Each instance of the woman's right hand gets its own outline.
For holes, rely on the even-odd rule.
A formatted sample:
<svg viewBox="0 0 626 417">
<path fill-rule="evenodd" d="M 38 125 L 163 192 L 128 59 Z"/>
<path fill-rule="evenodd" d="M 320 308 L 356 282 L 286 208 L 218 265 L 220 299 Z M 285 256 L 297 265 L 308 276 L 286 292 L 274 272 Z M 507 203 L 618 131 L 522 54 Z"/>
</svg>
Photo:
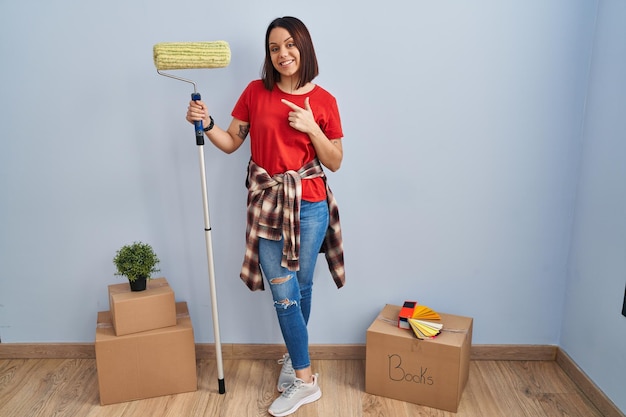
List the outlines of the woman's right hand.
<svg viewBox="0 0 626 417">
<path fill-rule="evenodd" d="M 243 143 L 249 131 L 249 124 L 233 118 L 229 127 L 228 131 L 222 130 L 215 121 L 213 127 L 209 132 L 205 132 L 205 136 L 219 149 L 226 153 L 231 153 L 238 149 Z M 200 100 L 191 100 L 187 109 L 186 120 L 191 123 L 202 120 L 204 127 L 210 126 L 210 121 L 208 109 L 205 103 Z"/>
<path fill-rule="evenodd" d="M 208 126 L 209 122 L 210 122 L 209 117 L 208 110 L 204 102 L 200 100 L 194 101 L 193 99 L 189 104 L 186 116 L 186 120 L 192 124 L 197 121 L 202 121 L 204 126 Z"/>
</svg>

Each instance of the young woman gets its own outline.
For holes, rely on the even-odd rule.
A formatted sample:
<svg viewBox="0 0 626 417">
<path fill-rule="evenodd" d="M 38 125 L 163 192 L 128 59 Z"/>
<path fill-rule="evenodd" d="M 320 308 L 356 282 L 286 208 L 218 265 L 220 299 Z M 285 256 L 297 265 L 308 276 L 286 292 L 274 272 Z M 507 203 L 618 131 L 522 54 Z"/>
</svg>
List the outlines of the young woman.
<svg viewBox="0 0 626 417">
<path fill-rule="evenodd" d="M 251 290 L 264 290 L 263 275 L 269 285 L 282 334 L 288 351 L 279 362 L 282 366 L 277 387 L 282 394 L 270 405 L 269 413 L 275 416 L 285 416 L 294 412 L 302 405 L 319 399 L 321 395 L 317 375 L 312 372 L 309 354 L 307 326 L 310 314 L 314 269 L 319 251 L 324 252 L 333 278 L 338 288 L 344 285 L 343 251 L 337 206 L 326 180 L 322 165 L 334 172 L 339 169 L 343 156 L 342 141 L 343 133 L 336 100 L 330 93 L 312 82 L 318 74 L 318 64 L 309 31 L 298 18 L 282 17 L 272 21 L 266 31 L 265 42 L 266 55 L 261 79 L 252 81 L 242 93 L 232 112 L 233 118 L 227 130 L 218 128 L 203 101 L 190 101 L 186 119 L 191 122 L 202 120 L 207 137 L 217 147 L 228 154 L 237 150 L 250 134 L 251 157 L 246 184 L 248 188 L 248 206 L 245 256 L 240 276 Z"/>
</svg>

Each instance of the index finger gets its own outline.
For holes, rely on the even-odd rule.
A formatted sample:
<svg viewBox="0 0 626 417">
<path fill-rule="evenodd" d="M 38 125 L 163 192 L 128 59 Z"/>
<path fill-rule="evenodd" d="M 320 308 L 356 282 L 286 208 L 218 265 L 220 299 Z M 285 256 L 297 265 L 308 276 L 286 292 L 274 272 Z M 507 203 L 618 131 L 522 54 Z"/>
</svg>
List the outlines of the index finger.
<svg viewBox="0 0 626 417">
<path fill-rule="evenodd" d="M 281 99 L 281 102 L 285 104 L 291 108 L 293 110 L 297 110 L 302 108 L 293 103 L 288 100 L 284 99 Z"/>
</svg>

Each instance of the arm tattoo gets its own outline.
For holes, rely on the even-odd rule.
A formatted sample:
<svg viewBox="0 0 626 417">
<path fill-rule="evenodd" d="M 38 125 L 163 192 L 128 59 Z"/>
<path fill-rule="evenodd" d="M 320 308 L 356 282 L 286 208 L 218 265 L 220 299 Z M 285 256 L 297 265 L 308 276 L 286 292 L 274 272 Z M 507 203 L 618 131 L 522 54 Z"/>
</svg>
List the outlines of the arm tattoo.
<svg viewBox="0 0 626 417">
<path fill-rule="evenodd" d="M 239 126 L 239 130 L 238 135 L 243 141 L 246 138 L 249 132 L 249 128 L 250 128 L 249 124 L 242 124 L 240 125 Z"/>
</svg>

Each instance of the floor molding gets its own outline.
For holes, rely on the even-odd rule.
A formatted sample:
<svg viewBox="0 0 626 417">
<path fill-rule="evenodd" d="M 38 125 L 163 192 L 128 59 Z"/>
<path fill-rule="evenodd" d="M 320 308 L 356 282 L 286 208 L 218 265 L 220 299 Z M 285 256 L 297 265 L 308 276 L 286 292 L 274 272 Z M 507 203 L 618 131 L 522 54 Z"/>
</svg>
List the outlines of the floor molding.
<svg viewBox="0 0 626 417">
<path fill-rule="evenodd" d="M 561 348 L 551 345 L 472 345 L 471 350 L 471 360 L 483 360 L 555 361 L 598 409 L 606 417 L 626 417 L 616 406 Z M 0 359 L 95 359 L 95 348 L 93 343 L 0 343 Z M 285 352 L 284 344 L 222 344 L 222 359 L 227 360 L 247 359 L 262 360 L 276 359 Z M 310 357 L 315 360 L 365 360 L 365 344 L 337 345 L 310 345 Z M 215 344 L 197 343 L 196 354 L 198 359 L 215 359 Z"/>
<path fill-rule="evenodd" d="M 91 359 L 95 359 L 95 347 L 94 343 L 0 343 L 0 359 Z"/>
<path fill-rule="evenodd" d="M 0 359 L 36 359 L 40 358 L 61 359 L 95 359 L 94 343 L 0 343 Z M 471 360 L 547 360 L 551 361 L 556 359 L 558 347 L 550 345 L 473 345 L 471 349 Z M 276 344 L 222 344 L 222 359 L 272 359 L 282 356 L 285 350 L 284 345 Z M 313 360 L 338 360 L 365 359 L 365 344 L 329 345 L 315 344 L 310 346 L 310 355 Z M 215 357 L 215 344 L 209 344 L 197 343 L 196 348 L 197 359 L 211 359 Z"/>
<path fill-rule="evenodd" d="M 597 386 L 589 377 L 573 360 L 564 350 L 558 348 L 555 360 L 560 367 L 588 398 L 601 413 L 604 417 L 626 417 L 619 409 Z"/>
</svg>

